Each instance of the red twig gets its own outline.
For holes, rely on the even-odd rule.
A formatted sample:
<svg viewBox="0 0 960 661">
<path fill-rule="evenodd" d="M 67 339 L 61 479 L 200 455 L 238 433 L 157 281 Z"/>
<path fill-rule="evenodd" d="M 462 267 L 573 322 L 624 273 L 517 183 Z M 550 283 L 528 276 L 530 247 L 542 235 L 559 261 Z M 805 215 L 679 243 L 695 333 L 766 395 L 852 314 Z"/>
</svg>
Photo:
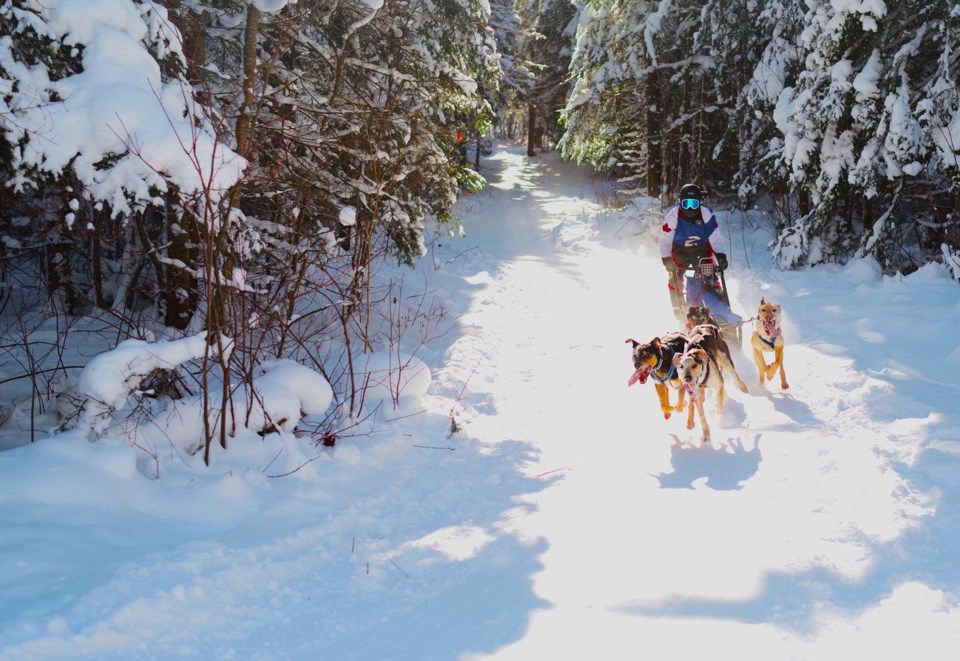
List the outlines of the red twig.
<svg viewBox="0 0 960 661">
<path fill-rule="evenodd" d="M 548 471 L 540 474 L 535 477 L 540 478 L 541 478 L 550 474 L 565 470 L 569 468 L 570 467 L 565 466 L 560 468 L 559 468 Z"/>
</svg>

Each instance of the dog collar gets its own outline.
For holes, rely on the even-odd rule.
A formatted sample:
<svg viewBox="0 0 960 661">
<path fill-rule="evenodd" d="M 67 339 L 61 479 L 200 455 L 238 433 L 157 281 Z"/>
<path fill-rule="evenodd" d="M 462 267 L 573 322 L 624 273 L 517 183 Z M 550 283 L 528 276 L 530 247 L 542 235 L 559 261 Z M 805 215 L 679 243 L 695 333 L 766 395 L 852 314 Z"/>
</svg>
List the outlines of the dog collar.
<svg viewBox="0 0 960 661">
<path fill-rule="evenodd" d="M 674 375 L 676 368 L 672 365 L 670 371 L 662 378 L 657 374 L 655 370 L 651 371 L 650 376 L 656 381 L 661 384 L 663 384 L 670 380 Z"/>
</svg>

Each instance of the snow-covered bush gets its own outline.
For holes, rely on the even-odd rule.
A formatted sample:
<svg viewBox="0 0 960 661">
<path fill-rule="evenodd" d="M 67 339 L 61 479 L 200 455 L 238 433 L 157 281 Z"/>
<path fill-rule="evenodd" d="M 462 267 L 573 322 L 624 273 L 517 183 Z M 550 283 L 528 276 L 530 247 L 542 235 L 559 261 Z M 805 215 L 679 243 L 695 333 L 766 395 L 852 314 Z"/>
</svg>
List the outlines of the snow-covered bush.
<svg viewBox="0 0 960 661">
<path fill-rule="evenodd" d="M 290 360 L 267 360 L 256 369 L 247 388 L 238 388 L 231 400 L 229 411 L 223 411 L 219 401 L 206 399 L 188 386 L 174 396 L 144 389 L 150 378 L 160 372 L 177 372 L 192 364 L 195 368 L 209 351 L 206 334 L 202 333 L 177 340 L 149 342 L 132 339 L 123 341 L 115 348 L 93 357 L 81 372 L 74 386 L 59 396 L 58 405 L 64 429 L 78 428 L 86 432 L 92 441 L 104 434 L 125 440 L 155 458 L 167 445 L 191 454 L 205 447 L 204 411 L 208 419 L 207 426 L 218 432 L 225 420 L 230 437 L 242 429 L 261 434 L 273 432 L 293 432 L 303 416 L 324 414 L 333 403 L 333 390 L 324 377 L 315 371 Z"/>
<path fill-rule="evenodd" d="M 50 295 L 69 314 L 102 314 L 124 334 L 186 332 L 191 340 L 122 344 L 93 362 L 77 388 L 59 398 L 70 423 L 131 438 L 128 420 L 177 436 L 181 449 L 195 449 L 198 433 L 207 447 L 220 429 L 220 407 L 252 429 L 287 429 L 315 407 L 298 392 L 282 392 L 290 367 L 276 362 L 292 358 L 323 375 L 325 399 L 351 402 L 367 374 L 354 374 L 351 357 L 382 344 L 397 356 L 401 328 L 433 326 L 389 303 L 393 279 L 378 276 L 382 263 L 411 262 L 424 251 L 424 225 L 429 216 L 449 221 L 465 166 L 455 159 L 453 128 L 495 91 L 500 70 L 485 0 L 310 3 L 264 0 L 254 2 L 121 0 L 87 3 L 64 0 L 0 0 L 0 178 L 12 187 L 0 195 L 0 230 L 6 257 L 23 266 L 23 282 L 37 283 L 38 298 Z M 216 340 L 211 347 L 198 339 L 202 330 Z M 196 369 L 213 377 L 189 381 Z M 106 368 L 109 379 L 90 376 Z"/>
</svg>

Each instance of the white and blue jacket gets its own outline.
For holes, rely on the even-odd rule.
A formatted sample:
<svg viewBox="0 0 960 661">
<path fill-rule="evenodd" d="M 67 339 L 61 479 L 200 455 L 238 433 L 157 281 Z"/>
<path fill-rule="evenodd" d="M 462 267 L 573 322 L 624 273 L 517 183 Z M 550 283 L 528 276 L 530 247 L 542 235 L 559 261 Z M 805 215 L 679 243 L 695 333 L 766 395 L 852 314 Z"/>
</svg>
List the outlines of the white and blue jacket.
<svg viewBox="0 0 960 661">
<path fill-rule="evenodd" d="M 715 214 L 708 207 L 701 205 L 700 210 L 704 222 L 697 224 L 689 222 L 679 214 L 679 204 L 677 204 L 665 216 L 659 240 L 661 258 L 672 256 L 674 244 L 678 244 L 690 248 L 708 245 L 713 252 L 727 254 L 727 248 L 724 237 L 718 229 L 718 224 Z"/>
</svg>

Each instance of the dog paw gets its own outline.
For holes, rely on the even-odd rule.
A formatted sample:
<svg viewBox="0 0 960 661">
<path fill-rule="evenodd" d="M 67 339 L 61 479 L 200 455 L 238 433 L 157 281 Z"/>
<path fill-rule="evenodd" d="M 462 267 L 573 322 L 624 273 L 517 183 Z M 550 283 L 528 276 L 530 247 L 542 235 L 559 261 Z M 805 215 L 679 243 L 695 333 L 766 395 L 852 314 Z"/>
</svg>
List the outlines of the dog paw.
<svg viewBox="0 0 960 661">
<path fill-rule="evenodd" d="M 785 382 L 781 384 L 781 388 L 784 390 L 788 390 L 789 389 L 789 385 Z"/>
</svg>

